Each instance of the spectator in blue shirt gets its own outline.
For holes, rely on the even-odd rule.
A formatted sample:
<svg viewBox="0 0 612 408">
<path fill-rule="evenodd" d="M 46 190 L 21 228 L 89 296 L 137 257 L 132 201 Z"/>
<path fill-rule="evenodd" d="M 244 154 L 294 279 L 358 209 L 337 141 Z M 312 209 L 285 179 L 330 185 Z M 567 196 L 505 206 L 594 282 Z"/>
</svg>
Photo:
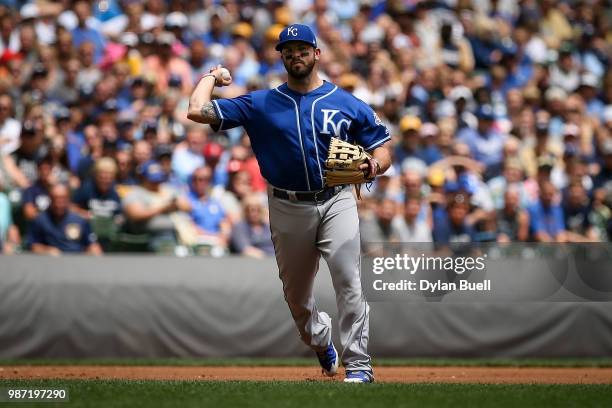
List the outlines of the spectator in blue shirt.
<svg viewBox="0 0 612 408">
<path fill-rule="evenodd" d="M 445 246 L 452 243 L 464 243 L 474 241 L 475 232 L 472 226 L 468 224 L 466 220 L 470 210 L 469 199 L 468 195 L 462 191 L 458 193 L 451 193 L 448 198 L 446 209 L 439 207 L 434 212 L 433 223 L 433 241 L 439 246 Z"/>
<path fill-rule="evenodd" d="M 210 45 L 215 44 L 219 44 L 223 46 L 229 46 L 232 42 L 232 38 L 229 33 L 225 31 L 226 27 L 221 14 L 216 12 L 211 15 L 210 20 L 210 31 L 201 38 L 205 43 Z"/>
<path fill-rule="evenodd" d="M 209 190 L 212 174 L 211 168 L 207 166 L 203 166 L 196 169 L 191 176 L 190 185 L 190 191 L 188 196 L 191 207 L 191 216 L 199 231 L 199 241 L 224 248 L 227 248 L 231 230 L 231 226 L 226 214 L 223 210 L 221 203 L 209 196 Z"/>
<path fill-rule="evenodd" d="M 548 181 L 544 181 L 540 186 L 540 196 L 538 202 L 530 208 L 530 225 L 533 237 L 536 241 L 543 242 L 566 242 L 567 239 L 566 234 L 563 209 L 560 204 L 556 202 L 557 196 L 557 191 L 554 185 Z"/>
<path fill-rule="evenodd" d="M 37 162 L 38 176 L 36 183 L 24 190 L 22 198 L 23 204 L 23 214 L 26 221 L 32 221 L 42 212 L 46 210 L 49 206 L 49 190 L 54 181 L 52 170 L 52 162 L 50 156 L 45 156 Z"/>
<path fill-rule="evenodd" d="M 97 160 L 94 166 L 94 177 L 87 180 L 75 194 L 73 200 L 76 205 L 74 210 L 86 219 L 97 217 L 108 218 L 112 218 L 121 214 L 121 202 L 114 185 L 117 170 L 117 166 L 114 160 L 107 157 L 105 157 Z"/>
<path fill-rule="evenodd" d="M 189 177 L 193 174 L 194 170 L 204 165 L 205 161 L 203 154 L 203 150 L 207 137 L 203 127 L 197 127 L 191 126 L 187 131 L 185 142 L 178 146 L 174 151 L 172 158 L 172 170 L 174 174 L 181 183 L 186 183 Z"/>
<path fill-rule="evenodd" d="M 464 128 L 457 136 L 458 141 L 467 144 L 470 149 L 472 156 L 475 160 L 483 163 L 487 166 L 484 175 L 485 180 L 501 174 L 503 155 L 503 148 L 506 137 L 493 128 L 494 114 L 492 106 L 488 105 L 482 105 L 477 110 L 476 115 L 478 119 L 478 126 L 476 130 L 469 128 Z"/>
<path fill-rule="evenodd" d="M 94 61 L 97 63 L 101 61 L 106 45 L 106 41 L 103 35 L 97 30 L 87 26 L 87 20 L 91 15 L 91 6 L 88 1 L 80 0 L 75 3 L 74 8 L 75 13 L 78 19 L 78 26 L 72 30 L 73 47 L 78 48 L 82 43 L 89 42 L 94 45 L 95 53 Z"/>
<path fill-rule="evenodd" d="M 77 214 L 69 210 L 69 192 L 67 187 L 61 184 L 56 184 L 50 190 L 50 207 L 35 219 L 28 232 L 28 243 L 35 254 L 59 255 L 64 252 L 71 253 L 86 252 L 93 255 L 102 255 L 102 250 L 88 222 Z"/>
</svg>

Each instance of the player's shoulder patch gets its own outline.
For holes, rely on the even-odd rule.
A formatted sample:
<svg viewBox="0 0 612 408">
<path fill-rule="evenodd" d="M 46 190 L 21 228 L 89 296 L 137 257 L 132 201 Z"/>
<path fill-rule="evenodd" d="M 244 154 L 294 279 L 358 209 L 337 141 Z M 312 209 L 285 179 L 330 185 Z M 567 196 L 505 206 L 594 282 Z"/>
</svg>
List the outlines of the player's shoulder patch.
<svg viewBox="0 0 612 408">
<path fill-rule="evenodd" d="M 378 115 L 373 109 L 372 111 L 374 118 L 374 120 L 375 124 L 379 126 L 384 125 L 382 121 Z"/>
</svg>

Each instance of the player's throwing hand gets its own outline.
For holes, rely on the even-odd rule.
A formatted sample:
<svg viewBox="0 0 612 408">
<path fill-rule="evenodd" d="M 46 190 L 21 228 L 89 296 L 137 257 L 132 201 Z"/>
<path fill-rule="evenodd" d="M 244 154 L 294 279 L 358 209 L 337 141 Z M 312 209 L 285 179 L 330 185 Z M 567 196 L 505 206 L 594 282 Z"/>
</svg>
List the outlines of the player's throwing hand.
<svg viewBox="0 0 612 408">
<path fill-rule="evenodd" d="M 229 86 L 232 82 L 232 78 L 229 70 L 221 65 L 217 65 L 217 66 L 210 69 L 208 74 L 203 75 L 202 78 L 212 76 L 215 78 L 215 85 L 220 87 L 225 86 Z"/>
</svg>

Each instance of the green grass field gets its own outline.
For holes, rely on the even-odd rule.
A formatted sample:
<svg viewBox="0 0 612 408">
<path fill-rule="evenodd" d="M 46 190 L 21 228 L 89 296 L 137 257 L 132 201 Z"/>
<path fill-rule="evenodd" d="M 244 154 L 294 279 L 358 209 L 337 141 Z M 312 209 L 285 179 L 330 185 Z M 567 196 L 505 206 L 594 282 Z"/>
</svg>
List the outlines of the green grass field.
<svg viewBox="0 0 612 408">
<path fill-rule="evenodd" d="M 86 408 L 143 407 L 264 407 L 268 408 L 283 407 L 353 408 L 358 407 L 447 407 L 451 408 L 464 407 L 476 408 L 481 407 L 612 407 L 612 386 L 592 385 L 487 385 L 465 384 L 382 384 L 356 385 L 337 383 L 301 382 L 229 382 L 157 381 L 58 381 L 54 380 L 16 381 L 0 381 L 0 387 L 13 386 L 40 387 L 60 387 L 69 389 L 70 401 L 62 403 L 0 403 L 0 407 L 82 407 Z"/>
<path fill-rule="evenodd" d="M 479 384 L 408 384 L 380 383 L 361 385 L 314 381 L 292 382 L 222 381 L 138 381 L 116 380 L 76 380 L 0 380 L 0 388 L 13 387 L 48 387 L 69 389 L 70 402 L 60 403 L 0 403 L 0 407 L 93 407 L 97 408 L 132 407 L 263 407 L 267 408 L 286 407 L 304 408 L 309 407 L 325 408 L 432 407 L 469 408 L 484 407 L 612 407 L 612 385 L 501 385 Z M 313 366 L 313 359 L 243 359 L 168 359 L 140 360 L 127 359 L 79 360 L 0 360 L 0 367 L 10 365 L 150 365 L 183 366 L 206 365 L 241 366 Z M 555 367 L 611 367 L 611 359 L 376 359 L 376 366 L 422 366 Z"/>
</svg>

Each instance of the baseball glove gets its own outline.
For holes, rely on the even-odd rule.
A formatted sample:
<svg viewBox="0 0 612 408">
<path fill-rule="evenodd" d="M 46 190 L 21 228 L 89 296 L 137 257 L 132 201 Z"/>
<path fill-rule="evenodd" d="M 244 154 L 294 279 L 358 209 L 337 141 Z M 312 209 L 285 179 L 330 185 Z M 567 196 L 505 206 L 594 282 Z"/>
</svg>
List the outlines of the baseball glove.
<svg viewBox="0 0 612 408">
<path fill-rule="evenodd" d="M 362 183 L 372 181 L 375 176 L 375 172 L 370 171 L 376 165 L 371 155 L 365 151 L 362 146 L 352 144 L 341 140 L 337 138 L 332 138 L 331 141 L 326 162 L 325 183 L 326 187 L 330 187 L 338 185 L 355 184 L 358 198 L 360 198 L 360 188 Z M 363 163 L 368 163 L 368 169 L 364 170 L 359 168 Z"/>
</svg>

